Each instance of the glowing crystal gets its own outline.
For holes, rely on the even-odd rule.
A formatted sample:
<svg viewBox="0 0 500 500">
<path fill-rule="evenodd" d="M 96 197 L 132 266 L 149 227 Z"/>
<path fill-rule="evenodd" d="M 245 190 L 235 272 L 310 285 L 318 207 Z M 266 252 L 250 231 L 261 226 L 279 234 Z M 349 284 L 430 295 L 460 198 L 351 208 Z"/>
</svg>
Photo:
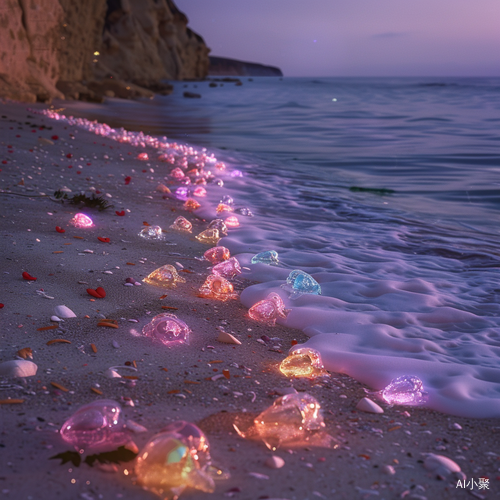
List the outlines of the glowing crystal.
<svg viewBox="0 0 500 500">
<path fill-rule="evenodd" d="M 220 203 L 230 206 L 234 205 L 234 199 L 229 195 L 225 195 L 221 198 Z"/>
<path fill-rule="evenodd" d="M 275 326 L 277 318 L 286 318 L 290 310 L 286 309 L 282 299 L 276 292 L 271 292 L 265 299 L 258 302 L 249 309 L 249 316 L 253 319 L 269 326 Z"/>
<path fill-rule="evenodd" d="M 238 260 L 234 256 L 216 265 L 212 269 L 212 273 L 218 275 L 223 276 L 227 278 L 232 278 L 237 275 L 241 273 L 241 267 Z"/>
<path fill-rule="evenodd" d="M 279 264 L 279 260 L 278 253 L 272 249 L 268 251 L 260 252 L 252 257 L 251 262 L 253 264 L 262 263 L 264 264 L 278 266 Z"/>
<path fill-rule="evenodd" d="M 187 325 L 173 314 L 167 313 L 163 313 L 154 317 L 148 324 L 143 327 L 142 331 L 143 335 L 147 336 L 160 341 L 165 345 L 168 346 L 179 343 L 189 343 L 189 336 L 191 331 Z"/>
<path fill-rule="evenodd" d="M 282 445 L 291 446 L 305 446 L 309 445 L 330 447 L 333 443 L 333 438 L 324 432 L 325 425 L 320 411 L 321 407 L 316 399 L 307 393 L 294 393 L 285 395 L 276 399 L 272 405 L 258 416 L 254 421 L 254 426 L 247 430 L 243 431 L 237 418 L 234 426 L 235 430 L 244 438 L 253 438 L 262 439 L 268 448 L 274 450 Z"/>
<path fill-rule="evenodd" d="M 207 193 L 206 189 L 201 186 L 199 186 L 195 188 L 193 192 L 193 195 L 199 197 L 205 197 Z"/>
<path fill-rule="evenodd" d="M 175 287 L 177 283 L 184 283 L 187 281 L 185 279 L 178 275 L 177 270 L 171 265 L 165 265 L 150 273 L 143 281 L 149 284 L 161 287 Z"/>
<path fill-rule="evenodd" d="M 176 167 L 171 171 L 170 176 L 177 180 L 182 179 L 185 175 L 183 171 L 178 167 Z"/>
<path fill-rule="evenodd" d="M 137 155 L 137 159 L 145 161 L 149 159 L 149 157 L 147 153 L 143 152 L 144 153 L 140 153 Z"/>
<path fill-rule="evenodd" d="M 224 170 L 226 169 L 226 165 L 222 162 L 218 162 L 215 164 L 215 168 L 219 170 Z"/>
<path fill-rule="evenodd" d="M 390 404 L 413 405 L 419 405 L 425 403 L 427 400 L 427 394 L 423 389 L 423 383 L 417 376 L 402 376 L 392 380 L 390 384 L 386 388 L 381 391 L 381 395 L 386 402 Z"/>
<path fill-rule="evenodd" d="M 285 291 L 291 292 L 290 299 L 295 299 L 305 294 L 310 294 L 321 295 L 321 287 L 312 276 L 300 270 L 292 270 L 286 280 L 286 283 L 281 286 Z"/>
<path fill-rule="evenodd" d="M 325 369 L 319 352 L 313 349 L 307 347 L 304 347 L 293 350 L 281 363 L 279 369 L 286 377 L 305 377 L 312 378 L 329 375 Z"/>
<path fill-rule="evenodd" d="M 218 300 L 225 301 L 238 298 L 238 294 L 234 292 L 233 285 L 228 280 L 221 276 L 210 274 L 207 278 L 204 284 L 199 288 L 199 295 L 204 298 L 212 298 Z"/>
<path fill-rule="evenodd" d="M 70 220 L 70 224 L 74 225 L 76 227 L 82 228 L 91 227 L 93 226 L 93 222 L 91 218 L 86 215 L 82 213 L 78 213 Z"/>
<path fill-rule="evenodd" d="M 170 228 L 178 231 L 191 233 L 192 229 L 192 223 L 182 216 L 178 216 L 175 220 L 171 226 L 170 224 Z"/>
<path fill-rule="evenodd" d="M 175 192 L 175 195 L 177 199 L 184 200 L 188 197 L 189 193 L 189 189 L 186 187 L 182 186 L 182 187 L 177 188 Z"/>
<path fill-rule="evenodd" d="M 253 217 L 253 213 L 252 212 L 249 208 L 245 207 L 241 207 L 234 210 L 234 212 L 245 216 Z"/>
<path fill-rule="evenodd" d="M 98 400 L 80 407 L 62 426 L 60 432 L 61 437 L 68 443 L 72 445 L 78 450 L 97 449 L 114 449 L 126 443 L 130 440 L 129 434 L 124 420 L 121 414 L 121 406 L 116 402 L 112 400 Z"/>
<path fill-rule="evenodd" d="M 216 211 L 218 214 L 225 211 L 226 212 L 232 212 L 233 210 L 233 208 L 227 204 L 219 203 L 219 204 L 216 209 Z"/>
<path fill-rule="evenodd" d="M 208 261 L 213 264 L 217 264 L 226 260 L 230 258 L 230 251 L 225 247 L 222 246 L 218 247 L 214 247 L 207 250 L 204 254 L 204 258 Z"/>
<path fill-rule="evenodd" d="M 153 437 L 143 448 L 137 456 L 135 466 L 135 472 L 137 476 L 137 482 L 146 489 L 158 495 L 163 499 L 176 499 L 187 486 L 211 493 L 216 489 L 212 477 L 203 471 L 196 457 L 196 450 L 190 447 L 186 441 L 178 438 L 178 434 L 174 432 L 161 432 Z"/>
<path fill-rule="evenodd" d="M 229 216 L 224 221 L 227 227 L 234 228 L 240 226 L 238 218 L 235 216 Z"/>
<path fill-rule="evenodd" d="M 236 169 L 231 172 L 231 177 L 243 177 L 243 173 L 239 170 Z"/>
<path fill-rule="evenodd" d="M 227 227 L 225 223 L 222 219 L 213 219 L 209 224 L 208 229 L 216 229 L 219 231 L 219 235 L 227 236 Z"/>
<path fill-rule="evenodd" d="M 217 244 L 220 239 L 219 231 L 216 229 L 206 229 L 196 236 L 196 239 L 202 243 L 208 244 L 212 245 Z"/>
<path fill-rule="evenodd" d="M 189 211 L 192 211 L 197 209 L 201 207 L 200 203 L 199 203 L 195 200 L 191 198 L 188 198 L 184 204 L 184 208 Z"/>
<path fill-rule="evenodd" d="M 164 240 L 165 236 L 162 231 L 161 227 L 156 225 L 152 225 L 143 228 L 138 235 L 143 238 L 150 240 Z"/>
</svg>

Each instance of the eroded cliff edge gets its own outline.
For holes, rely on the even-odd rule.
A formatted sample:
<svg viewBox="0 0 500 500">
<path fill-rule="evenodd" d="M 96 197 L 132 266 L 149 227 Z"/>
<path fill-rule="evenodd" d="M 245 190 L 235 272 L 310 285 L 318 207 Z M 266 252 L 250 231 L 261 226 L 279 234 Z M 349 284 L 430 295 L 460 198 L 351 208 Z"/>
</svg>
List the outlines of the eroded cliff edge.
<svg viewBox="0 0 500 500">
<path fill-rule="evenodd" d="M 3 0 L 0 4 L 0 96 L 29 102 L 49 100 L 53 97 L 97 100 L 105 95 L 121 97 L 152 96 L 154 92 L 169 93 L 170 87 L 163 80 L 203 79 L 207 74 L 209 66 L 208 48 L 201 37 L 187 27 L 188 19 L 176 6 L 172 0 L 87 0 L 81 3 L 70 0 Z"/>
</svg>

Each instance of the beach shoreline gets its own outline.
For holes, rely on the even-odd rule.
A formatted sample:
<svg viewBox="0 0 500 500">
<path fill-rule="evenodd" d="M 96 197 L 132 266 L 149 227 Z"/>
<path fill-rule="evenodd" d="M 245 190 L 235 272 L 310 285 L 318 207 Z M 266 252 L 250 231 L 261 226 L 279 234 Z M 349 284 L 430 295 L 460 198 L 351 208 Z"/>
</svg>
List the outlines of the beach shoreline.
<svg viewBox="0 0 500 500">
<path fill-rule="evenodd" d="M 478 498 L 492 498 L 500 489 L 500 419 L 471 419 L 449 416 L 421 408 L 384 406 L 383 415 L 356 411 L 356 403 L 366 395 L 362 385 L 343 374 L 332 374 L 328 381 L 287 380 L 276 368 L 294 342 L 304 343 L 306 334 L 283 326 L 265 327 L 249 319 L 246 308 L 237 300 L 222 302 L 198 297 L 198 290 L 208 274 L 208 263 L 197 260 L 208 247 L 193 238 L 206 227 L 213 209 L 203 211 L 206 222 L 183 209 L 182 203 L 155 190 L 172 167 L 158 162 L 153 148 L 120 143 L 34 112 L 21 103 L 0 103 L 2 206 L 2 346 L 0 361 L 15 359 L 18 350 L 30 346 L 38 371 L 34 377 L 11 380 L 15 387 L 3 389 L 1 399 L 24 399 L 22 403 L 0 405 L 2 457 L 0 488 L 6 498 L 35 498 L 43 484 L 45 498 L 98 498 L 151 499 L 156 497 L 133 483 L 125 463 L 113 474 L 85 464 L 75 467 L 49 458 L 68 449 L 56 433 L 65 420 L 81 405 L 102 398 L 118 400 L 127 416 L 148 430 L 133 436 L 139 448 L 166 424 L 179 419 L 198 422 L 209 438 L 213 460 L 230 471 L 231 479 L 217 482 L 215 494 L 186 490 L 180 498 L 288 499 L 341 498 L 469 498 L 471 492 Z M 264 464 L 272 454 L 263 443 L 241 439 L 232 428 L 235 413 L 258 414 L 291 387 L 315 396 L 323 408 L 327 431 L 338 441 L 338 449 L 311 448 L 281 449 L 274 453 L 285 460 L 284 468 L 272 469 Z M 139 334 L 149 319 L 163 312 L 173 312 L 192 329 L 190 344 L 166 348 Z M 92 228 L 75 228 L 68 223 L 79 210 L 67 203 L 55 202 L 48 197 L 66 185 L 73 193 L 93 188 L 114 206 L 103 211 L 85 211 L 95 220 Z M 469 482 L 489 478 L 489 489 L 457 487 L 457 476 L 442 477 L 422 465 L 427 453 L 446 456 L 458 463 Z M 140 281 L 161 265 L 181 263 L 187 282 L 167 291 L 147 285 L 125 286 L 126 277 Z M 111 366 L 136 365 L 138 380 L 105 378 L 104 373 Z M 146 223 L 159 225 L 167 231 L 167 242 L 148 241 L 137 236 Z M 38 330 L 55 324 L 50 321 L 55 306 L 65 304 L 78 316 L 64 321 L 58 329 Z M 167 229 L 180 214 L 193 222 L 193 232 L 190 236 Z M 241 345 L 218 343 L 219 327 L 239 338 Z M 102 286 L 107 291 L 104 299 L 92 299 L 85 290 Z M 117 321 L 118 329 L 96 326 L 102 317 Z M 265 335 L 281 339 L 275 343 L 257 342 Z M 240 292 L 247 282 L 235 279 L 235 289 Z M 143 151 L 151 155 L 149 160 L 136 159 Z M 36 281 L 23 280 L 22 273 L 27 271 Z M 72 342 L 46 344 L 56 338 Z M 66 229 L 64 234 L 56 231 L 56 226 Z"/>
</svg>

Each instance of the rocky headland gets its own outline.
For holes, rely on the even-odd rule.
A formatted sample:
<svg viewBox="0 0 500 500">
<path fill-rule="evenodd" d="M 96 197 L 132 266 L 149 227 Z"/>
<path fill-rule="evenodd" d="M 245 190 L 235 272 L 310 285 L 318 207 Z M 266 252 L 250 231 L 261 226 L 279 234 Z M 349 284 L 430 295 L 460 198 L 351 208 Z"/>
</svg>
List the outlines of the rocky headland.
<svg viewBox="0 0 500 500">
<path fill-rule="evenodd" d="M 0 96 L 30 102 L 47 102 L 54 98 L 62 98 L 98 101 L 105 97 L 153 97 L 154 93 L 169 94 L 172 88 L 165 80 L 202 79 L 208 74 L 210 50 L 202 38 L 187 27 L 188 19 L 176 6 L 172 0 L 89 0 L 82 2 L 66 0 L 5 0 L 0 8 Z"/>
<path fill-rule="evenodd" d="M 279 77 L 283 76 L 282 71 L 277 67 L 265 65 L 257 63 L 249 62 L 228 58 L 209 56 L 210 63 L 209 70 L 209 76 L 270 76 Z"/>
</svg>

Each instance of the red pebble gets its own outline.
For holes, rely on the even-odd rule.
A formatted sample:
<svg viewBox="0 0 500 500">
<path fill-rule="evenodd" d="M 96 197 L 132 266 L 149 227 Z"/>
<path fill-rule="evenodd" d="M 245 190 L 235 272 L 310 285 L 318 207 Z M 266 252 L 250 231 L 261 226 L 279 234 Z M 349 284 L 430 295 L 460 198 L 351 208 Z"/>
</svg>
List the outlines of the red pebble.
<svg viewBox="0 0 500 500">
<path fill-rule="evenodd" d="M 0 309 L 4 307 L 4 304 L 2 303 L 0 303 Z"/>
<path fill-rule="evenodd" d="M 125 185 L 128 185 L 130 183 L 131 179 L 131 178 L 132 177 L 128 176 L 124 179 Z"/>
<path fill-rule="evenodd" d="M 54 135 L 50 138 L 53 140 L 58 140 L 59 138 L 59 136 L 58 135 Z"/>
<path fill-rule="evenodd" d="M 104 298 L 106 295 L 106 293 L 102 287 L 98 287 L 97 289 L 86 289 L 87 293 L 92 296 L 96 298 Z"/>
<path fill-rule="evenodd" d="M 32 276 L 28 273 L 27 272 L 23 272 L 22 275 L 23 279 L 31 281 L 36 281 L 37 279 L 37 278 Z"/>
<path fill-rule="evenodd" d="M 117 211 L 115 212 L 117 216 L 125 216 L 125 211 L 123 210 L 121 211 Z"/>
<path fill-rule="evenodd" d="M 55 228 L 58 233 L 65 233 L 65 229 L 61 228 L 60 226 L 56 226 L 56 228 Z"/>
<path fill-rule="evenodd" d="M 69 153 L 67 154 L 66 155 L 67 158 L 71 158 L 74 156 L 70 153 Z"/>
<path fill-rule="evenodd" d="M 111 242 L 110 241 L 110 238 L 100 237 L 97 238 L 97 239 L 102 242 L 107 243 Z"/>
</svg>

